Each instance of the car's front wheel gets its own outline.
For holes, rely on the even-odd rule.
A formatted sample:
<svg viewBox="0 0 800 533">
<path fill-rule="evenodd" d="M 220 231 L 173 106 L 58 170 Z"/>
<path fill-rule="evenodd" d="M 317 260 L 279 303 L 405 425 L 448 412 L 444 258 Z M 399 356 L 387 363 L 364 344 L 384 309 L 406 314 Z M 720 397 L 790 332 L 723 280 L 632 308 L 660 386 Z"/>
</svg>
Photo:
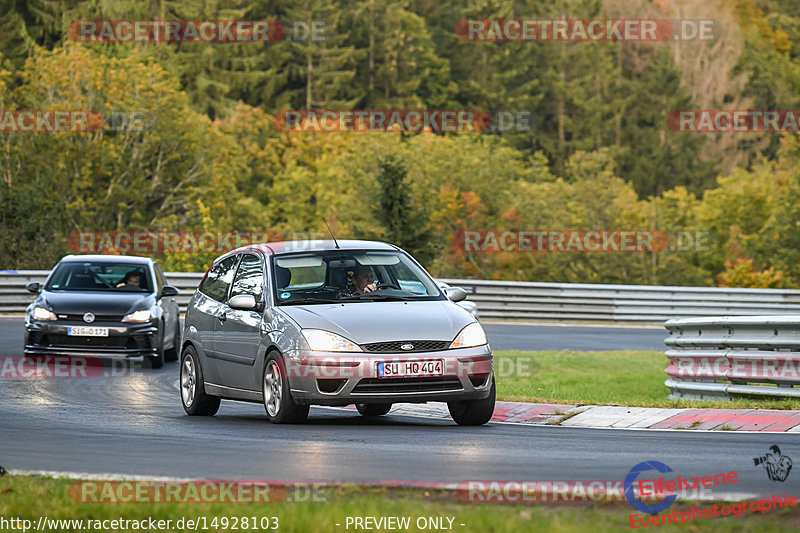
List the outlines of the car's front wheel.
<svg viewBox="0 0 800 533">
<path fill-rule="evenodd" d="M 372 404 L 359 403 L 355 404 L 357 409 L 360 414 L 366 417 L 372 417 L 381 416 L 387 414 L 390 410 L 393 404 Z"/>
<path fill-rule="evenodd" d="M 164 325 L 162 320 L 159 329 L 159 339 L 157 344 L 156 351 L 155 355 L 151 356 L 150 359 L 151 368 L 155 369 L 159 369 L 163 367 L 165 360 L 165 344 L 166 340 L 164 334 Z"/>
<path fill-rule="evenodd" d="M 460 425 L 474 426 L 486 424 L 491 418 L 494 410 L 496 394 L 495 389 L 495 381 L 493 375 L 489 395 L 486 399 L 455 402 L 448 402 L 448 408 L 451 416 L 456 423 Z"/>
<path fill-rule="evenodd" d="M 309 405 L 302 406 L 295 403 L 292 398 L 285 364 L 281 356 L 276 352 L 272 352 L 266 359 L 262 382 L 263 401 L 267 416 L 270 421 L 277 424 L 303 422 L 307 418 L 309 411 Z"/>
<path fill-rule="evenodd" d="M 179 352 L 181 340 L 180 319 L 176 317 L 172 344 L 173 344 L 171 348 L 164 350 L 164 360 L 169 362 L 177 360 Z"/>
<path fill-rule="evenodd" d="M 188 415 L 209 416 L 216 414 L 220 405 L 220 397 L 210 396 L 205 393 L 202 370 L 195 349 L 191 346 L 187 346 L 182 353 L 180 376 L 181 398 L 184 410 Z"/>
</svg>

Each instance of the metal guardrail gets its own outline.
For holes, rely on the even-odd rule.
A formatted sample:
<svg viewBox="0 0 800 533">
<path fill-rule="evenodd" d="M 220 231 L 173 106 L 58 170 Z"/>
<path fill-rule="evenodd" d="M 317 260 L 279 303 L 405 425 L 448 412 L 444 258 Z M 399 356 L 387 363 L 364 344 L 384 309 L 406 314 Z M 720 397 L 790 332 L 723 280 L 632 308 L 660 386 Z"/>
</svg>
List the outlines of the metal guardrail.
<svg viewBox="0 0 800 533">
<path fill-rule="evenodd" d="M 0 313 L 24 313 L 28 304 L 36 297 L 25 289 L 25 285 L 33 281 L 44 282 L 50 272 L 45 270 L 10 271 L 0 271 Z M 204 273 L 170 272 L 165 273 L 168 282 L 180 290 L 176 299 L 183 314 L 189 302 Z"/>
<path fill-rule="evenodd" d="M 453 279 L 445 282 L 468 289 L 469 300 L 475 301 L 482 319 L 546 320 L 571 321 L 602 321 L 620 323 L 662 323 L 670 318 L 729 315 L 765 315 L 800 314 L 800 290 L 754 289 L 596 284 L 573 284 L 469 280 Z"/>
<path fill-rule="evenodd" d="M 800 290 L 708 288 L 700 287 L 543 283 L 453 279 L 443 279 L 447 283 L 465 288 L 471 300 L 476 303 L 482 319 L 571 321 L 662 324 L 669 318 L 701 316 L 800 314 Z M 21 313 L 34 297 L 23 288 L 30 281 L 44 281 L 50 271 L 34 271 L 0 272 L 0 313 Z M 169 282 L 180 289 L 178 301 L 183 311 L 202 277 L 203 273 L 168 272 L 166 276 Z"/>
<path fill-rule="evenodd" d="M 665 326 L 671 335 L 664 341 L 669 348 L 665 353 L 670 362 L 665 371 L 669 377 L 664 384 L 672 390 L 670 398 L 703 399 L 729 399 L 736 396 L 760 396 L 800 398 L 800 313 L 792 316 L 708 317 L 667 320 Z"/>
</svg>

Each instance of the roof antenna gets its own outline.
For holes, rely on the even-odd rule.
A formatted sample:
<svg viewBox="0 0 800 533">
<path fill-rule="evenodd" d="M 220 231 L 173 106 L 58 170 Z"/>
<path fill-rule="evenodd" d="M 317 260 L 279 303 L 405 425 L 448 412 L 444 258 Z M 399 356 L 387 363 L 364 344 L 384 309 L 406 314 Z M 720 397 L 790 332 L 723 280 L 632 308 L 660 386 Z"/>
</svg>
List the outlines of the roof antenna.
<svg viewBox="0 0 800 533">
<path fill-rule="evenodd" d="M 323 221 L 328 229 L 331 236 L 334 241 L 336 250 L 337 249 L 340 249 L 339 245 L 328 224 L 324 217 L 322 217 Z"/>
</svg>

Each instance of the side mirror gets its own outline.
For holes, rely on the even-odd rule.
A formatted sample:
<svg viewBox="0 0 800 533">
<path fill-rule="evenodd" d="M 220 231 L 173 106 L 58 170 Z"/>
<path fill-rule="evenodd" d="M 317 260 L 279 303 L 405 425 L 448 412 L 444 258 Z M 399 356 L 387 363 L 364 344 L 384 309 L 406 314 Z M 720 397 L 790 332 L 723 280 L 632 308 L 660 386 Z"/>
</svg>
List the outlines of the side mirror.
<svg viewBox="0 0 800 533">
<path fill-rule="evenodd" d="M 467 293 L 463 288 L 457 287 L 447 287 L 442 290 L 447 298 L 454 302 L 459 302 L 465 300 L 467 297 Z"/>
<path fill-rule="evenodd" d="M 177 288 L 173 286 L 169 285 L 164 285 L 162 288 L 160 296 L 163 297 L 170 297 L 177 296 L 179 292 Z"/>
<path fill-rule="evenodd" d="M 38 282 L 31 282 L 26 285 L 26 288 L 29 292 L 34 293 L 39 293 L 41 290 L 41 284 Z"/>
<path fill-rule="evenodd" d="M 255 310 L 258 305 L 256 301 L 254 296 L 250 295 L 238 295 L 231 298 L 228 302 L 229 307 L 234 309 L 245 310 Z"/>
</svg>

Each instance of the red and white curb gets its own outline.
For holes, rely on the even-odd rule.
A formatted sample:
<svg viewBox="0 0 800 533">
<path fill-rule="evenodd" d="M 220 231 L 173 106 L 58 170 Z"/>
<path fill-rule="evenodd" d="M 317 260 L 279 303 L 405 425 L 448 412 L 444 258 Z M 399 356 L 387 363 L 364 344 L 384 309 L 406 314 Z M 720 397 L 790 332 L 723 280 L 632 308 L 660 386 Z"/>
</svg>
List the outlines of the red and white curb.
<svg viewBox="0 0 800 533">
<path fill-rule="evenodd" d="M 800 433 L 800 411 L 747 409 L 673 409 L 615 406 L 581 406 L 565 404 L 545 404 L 498 401 L 491 421 L 509 423 L 537 425 L 557 425 L 569 427 L 601 428 L 660 429 L 785 432 Z M 394 415 L 444 419 L 450 417 L 446 405 L 442 403 L 422 404 L 395 404 L 389 414 Z"/>
</svg>

